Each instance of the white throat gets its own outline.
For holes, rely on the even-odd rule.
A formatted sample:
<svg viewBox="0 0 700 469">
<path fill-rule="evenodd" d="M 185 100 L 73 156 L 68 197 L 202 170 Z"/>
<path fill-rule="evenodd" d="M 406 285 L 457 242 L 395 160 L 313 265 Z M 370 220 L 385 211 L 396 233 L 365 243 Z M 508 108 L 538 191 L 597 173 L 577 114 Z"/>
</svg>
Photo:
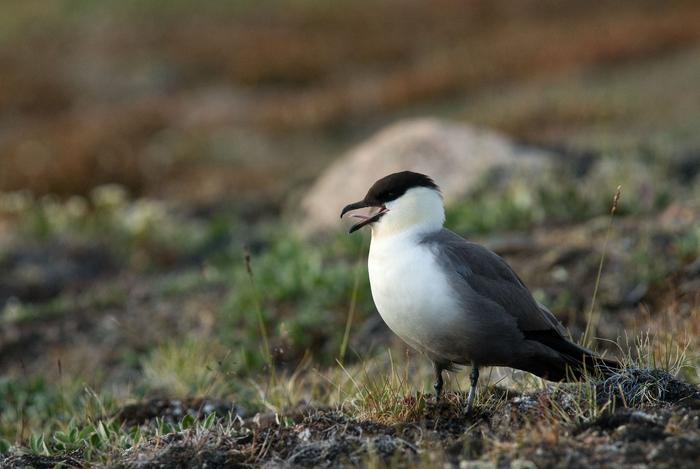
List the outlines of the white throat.
<svg viewBox="0 0 700 469">
<path fill-rule="evenodd" d="M 372 225 L 372 241 L 379 240 L 401 234 L 433 232 L 442 229 L 445 219 L 445 213 L 441 194 L 436 190 L 424 187 L 417 187 L 408 190 L 405 194 L 395 200 L 385 204 L 388 211 L 380 220 Z"/>
<path fill-rule="evenodd" d="M 443 270 L 439 265 L 434 251 L 421 241 L 424 235 L 442 229 L 444 221 L 444 212 L 441 195 L 437 191 L 423 187 L 411 189 L 395 201 L 385 204 L 389 211 L 377 222 L 372 225 L 372 239 L 368 260 L 368 269 L 372 295 L 378 311 L 389 328 L 411 346 L 434 359 L 440 359 L 461 363 L 461 357 L 455 351 L 455 344 L 461 343 L 455 337 L 464 335 L 461 319 L 463 311 Z"/>
</svg>

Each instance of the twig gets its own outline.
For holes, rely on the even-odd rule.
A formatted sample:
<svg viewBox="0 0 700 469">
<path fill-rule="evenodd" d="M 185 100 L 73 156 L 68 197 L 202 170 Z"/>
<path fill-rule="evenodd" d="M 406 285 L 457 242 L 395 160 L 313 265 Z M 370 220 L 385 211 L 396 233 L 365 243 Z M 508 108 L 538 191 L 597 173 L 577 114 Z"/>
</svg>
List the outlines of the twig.
<svg viewBox="0 0 700 469">
<path fill-rule="evenodd" d="M 591 336 L 594 328 L 597 329 L 600 318 L 600 313 L 595 311 L 595 305 L 599 288 L 602 272 L 607 250 L 607 247 L 612 230 L 614 217 L 621 196 L 622 186 L 618 185 L 613 198 L 609 221 L 605 236 L 601 257 L 598 268 L 592 299 L 585 331 L 582 341 L 584 346 L 589 347 L 592 340 Z"/>
<path fill-rule="evenodd" d="M 251 260 L 251 253 L 246 249 L 245 254 L 245 260 L 246 270 L 249 278 L 258 324 L 261 337 L 263 344 L 263 354 L 270 371 L 270 377 L 274 380 L 274 366 L 267 333 L 262 310 L 261 303 L 254 277 Z"/>
<path fill-rule="evenodd" d="M 363 241 L 354 271 L 354 280 L 350 303 L 348 311 L 346 323 L 339 353 L 339 362 L 343 364 L 348 345 L 350 332 L 354 317 L 359 289 L 360 273 L 362 264 L 364 259 L 365 244 Z"/>
</svg>

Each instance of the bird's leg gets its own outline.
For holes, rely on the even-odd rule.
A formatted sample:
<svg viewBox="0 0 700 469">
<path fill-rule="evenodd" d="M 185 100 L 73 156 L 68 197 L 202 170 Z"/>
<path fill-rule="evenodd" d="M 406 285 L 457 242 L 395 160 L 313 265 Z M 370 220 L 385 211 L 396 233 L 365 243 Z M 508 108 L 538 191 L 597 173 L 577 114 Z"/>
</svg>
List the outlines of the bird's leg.
<svg viewBox="0 0 700 469">
<path fill-rule="evenodd" d="M 442 372 L 444 368 L 443 366 L 439 364 L 434 362 L 434 367 L 436 379 L 433 385 L 435 392 L 436 402 L 439 401 L 442 393 L 443 385 L 444 384 L 443 379 Z"/>
<path fill-rule="evenodd" d="M 466 413 L 468 415 L 470 414 L 473 406 L 473 402 L 475 398 L 476 394 L 477 384 L 479 376 L 479 370 L 478 365 L 472 364 L 472 369 L 470 375 L 470 383 L 471 385 L 467 400 Z"/>
</svg>

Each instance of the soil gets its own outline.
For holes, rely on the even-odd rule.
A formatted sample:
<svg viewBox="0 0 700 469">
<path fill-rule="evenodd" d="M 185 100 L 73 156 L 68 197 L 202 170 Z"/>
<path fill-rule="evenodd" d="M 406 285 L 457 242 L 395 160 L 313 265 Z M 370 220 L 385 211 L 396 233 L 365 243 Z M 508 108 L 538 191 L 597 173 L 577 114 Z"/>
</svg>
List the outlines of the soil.
<svg viewBox="0 0 700 469">
<path fill-rule="evenodd" d="M 124 406 L 115 415 L 116 419 L 127 426 L 144 425 L 152 422 L 157 418 L 172 423 L 181 421 L 184 416 L 189 415 L 197 419 L 204 418 L 213 413 L 218 417 L 224 417 L 230 414 L 234 416 L 245 417 L 245 410 L 233 403 L 216 399 L 190 398 L 180 400 L 164 398 L 152 398 L 145 401 Z"/>
<path fill-rule="evenodd" d="M 472 415 L 466 417 L 462 411 L 466 394 L 449 393 L 437 404 L 432 396 L 416 396 L 427 403 L 417 419 L 389 425 L 353 419 L 337 409 L 302 406 L 283 415 L 259 414 L 251 418 L 231 417 L 239 410 L 235 404 L 217 401 L 193 400 L 179 402 L 154 400 L 124 407 L 117 416 L 127 424 L 141 424 L 157 416 L 168 418 L 175 413 L 192 411 L 199 416 L 207 408 L 218 415 L 233 413 L 219 419 L 220 425 L 207 430 L 188 430 L 151 438 L 134 448 L 115 454 L 109 466 L 114 468 L 211 467 L 329 467 L 356 466 L 373 461 L 381 465 L 411 467 L 419 463 L 442 463 L 449 467 L 613 467 L 637 465 L 661 467 L 695 468 L 700 460 L 700 390 L 669 378 L 669 389 L 675 403 L 661 401 L 633 408 L 620 407 L 582 423 L 557 422 L 553 419 L 554 401 L 565 408 L 565 394 L 548 390 L 532 394 L 520 394 L 497 387 L 484 390 L 500 402 L 491 410 L 477 407 Z M 59 463 L 67 467 L 84 467 L 78 455 L 71 457 L 12 456 L 4 460 L 4 467 L 53 467 Z"/>
</svg>

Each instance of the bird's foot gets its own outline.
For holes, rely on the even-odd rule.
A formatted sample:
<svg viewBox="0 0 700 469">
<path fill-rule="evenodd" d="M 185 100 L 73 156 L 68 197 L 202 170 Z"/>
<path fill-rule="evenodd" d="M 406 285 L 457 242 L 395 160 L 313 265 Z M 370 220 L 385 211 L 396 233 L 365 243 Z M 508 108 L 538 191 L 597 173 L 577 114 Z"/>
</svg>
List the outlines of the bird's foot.
<svg viewBox="0 0 700 469">
<path fill-rule="evenodd" d="M 472 417 L 473 415 L 475 406 L 474 403 L 476 395 L 476 388 L 472 387 L 469 392 L 467 399 L 467 403 L 464 410 L 464 413 L 466 417 Z"/>
<path fill-rule="evenodd" d="M 476 406 L 472 403 L 467 403 L 467 404 L 464 409 L 464 413 L 463 414 L 465 418 L 470 419 L 474 418 L 476 415 Z"/>
<path fill-rule="evenodd" d="M 473 415 L 473 409 L 471 405 L 469 404 L 467 404 L 464 410 L 464 416 L 467 418 L 471 418 Z"/>
<path fill-rule="evenodd" d="M 477 385 L 479 374 L 479 370 L 477 366 L 473 365 L 471 374 L 470 375 L 470 382 L 471 384 L 467 399 L 467 404 L 465 410 L 465 417 L 472 417 L 473 410 L 474 406 L 474 402 L 476 395 Z"/>
<path fill-rule="evenodd" d="M 435 393 L 435 401 L 436 403 L 440 401 L 442 393 L 444 383 L 441 370 L 440 370 L 436 372 L 436 380 L 433 385 L 433 386 Z"/>
</svg>

